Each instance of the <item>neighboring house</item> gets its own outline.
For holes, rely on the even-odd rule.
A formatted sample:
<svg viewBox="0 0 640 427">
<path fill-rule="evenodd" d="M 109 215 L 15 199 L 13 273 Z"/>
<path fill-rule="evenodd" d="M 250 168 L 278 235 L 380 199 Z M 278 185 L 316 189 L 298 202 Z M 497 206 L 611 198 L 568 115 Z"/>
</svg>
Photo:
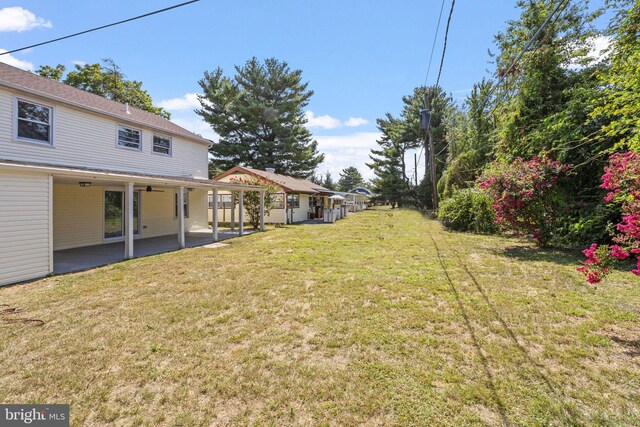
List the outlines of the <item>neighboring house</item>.
<svg viewBox="0 0 640 427">
<path fill-rule="evenodd" d="M 278 190 L 273 196 L 272 207 L 269 215 L 265 216 L 265 222 L 282 224 L 299 222 L 309 219 L 322 218 L 322 209 L 330 204 L 328 197 L 334 195 L 332 191 L 310 181 L 276 173 L 273 168 L 265 171 L 246 167 L 236 166 L 213 178 L 216 181 L 228 183 L 238 179 L 245 179 L 251 177 L 256 177 L 266 183 L 274 185 Z M 231 194 L 219 194 L 218 207 L 218 219 L 231 223 L 232 213 Z M 209 220 L 213 221 L 213 209 L 210 209 Z M 234 211 L 233 219 L 237 221 L 237 215 Z M 210 198 L 210 207 L 213 208 L 213 203 Z"/>
<path fill-rule="evenodd" d="M 352 191 L 350 192 L 333 192 L 345 198 L 345 203 L 347 206 L 349 212 L 357 212 L 366 209 L 370 196 L 360 193 L 356 193 Z"/>
<path fill-rule="evenodd" d="M 375 196 L 370 190 L 364 187 L 360 186 L 358 186 L 349 191 L 349 193 L 351 193 L 363 195 L 367 196 L 371 198 L 371 197 Z"/>
<path fill-rule="evenodd" d="M 135 256 L 136 241 L 173 235 L 164 251 L 188 246 L 190 233 L 206 232 L 210 240 L 217 239 L 217 229 L 210 230 L 207 221 L 207 195 L 209 191 L 241 189 L 256 192 L 256 188 L 211 182 L 208 178 L 208 155 L 209 141 L 161 117 L 13 67 L 0 63 L 0 285 L 32 279 L 59 271 L 56 258 L 74 262 L 72 248 L 93 247 L 74 252 L 79 258 L 93 254 L 93 265 Z M 119 247 L 117 256 L 100 261 L 100 252 Z M 147 243 L 144 254 L 163 251 Z"/>
</svg>

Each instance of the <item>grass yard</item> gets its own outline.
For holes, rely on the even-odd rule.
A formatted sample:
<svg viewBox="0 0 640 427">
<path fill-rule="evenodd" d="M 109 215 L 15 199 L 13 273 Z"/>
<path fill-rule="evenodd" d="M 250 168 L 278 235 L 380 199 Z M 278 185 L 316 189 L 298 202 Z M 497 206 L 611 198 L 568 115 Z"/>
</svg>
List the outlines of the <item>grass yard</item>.
<svg viewBox="0 0 640 427">
<path fill-rule="evenodd" d="M 444 232 L 439 224 L 413 211 L 380 209 L 359 213 L 332 225 L 289 226 L 233 240 L 223 248 L 198 248 L 128 261 L 88 272 L 44 279 L 30 284 L 0 289 L 0 332 L 0 403 L 71 403 L 72 425 L 455 425 L 640 425 L 640 280 L 627 272 L 616 272 L 597 288 L 586 286 L 575 268 L 583 256 L 559 251 L 542 251 L 521 240 Z M 16 319 L 40 319 L 45 323 L 23 322 Z"/>
</svg>

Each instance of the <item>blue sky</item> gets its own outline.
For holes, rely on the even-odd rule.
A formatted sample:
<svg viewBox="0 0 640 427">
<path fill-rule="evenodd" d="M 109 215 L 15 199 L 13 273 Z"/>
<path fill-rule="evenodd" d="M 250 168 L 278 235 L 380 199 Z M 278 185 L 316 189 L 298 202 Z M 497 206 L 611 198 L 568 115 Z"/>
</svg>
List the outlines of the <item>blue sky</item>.
<svg viewBox="0 0 640 427">
<path fill-rule="evenodd" d="M 318 172 L 331 171 L 335 179 L 342 168 L 353 165 L 368 179 L 373 175 L 364 164 L 378 136 L 374 120 L 388 112 L 396 115 L 401 108 L 401 97 L 424 83 L 441 0 L 399 0 L 307 1 L 280 0 L 260 1 L 202 0 L 196 3 L 158 15 L 8 56 L 0 56 L 0 60 L 29 69 L 61 63 L 72 69 L 74 63 L 92 63 L 111 57 L 129 78 L 142 81 L 156 103 L 170 110 L 174 122 L 215 140 L 215 135 L 193 112 L 199 87 L 197 83 L 205 71 L 221 66 L 230 75 L 235 64 L 242 64 L 251 57 L 276 57 L 303 71 L 303 77 L 315 93 L 308 106 L 309 126 L 327 159 Z M 17 1 L 0 1 L 0 49 L 9 50 L 176 4 L 180 0 L 113 0 L 106 2 L 68 0 L 62 1 Z M 492 68 L 487 50 L 493 46 L 493 35 L 506 27 L 505 21 L 519 16 L 512 0 L 457 0 L 452 20 L 441 86 L 461 101 L 474 83 L 487 76 Z M 450 0 L 446 1 L 428 85 L 435 83 Z"/>
</svg>

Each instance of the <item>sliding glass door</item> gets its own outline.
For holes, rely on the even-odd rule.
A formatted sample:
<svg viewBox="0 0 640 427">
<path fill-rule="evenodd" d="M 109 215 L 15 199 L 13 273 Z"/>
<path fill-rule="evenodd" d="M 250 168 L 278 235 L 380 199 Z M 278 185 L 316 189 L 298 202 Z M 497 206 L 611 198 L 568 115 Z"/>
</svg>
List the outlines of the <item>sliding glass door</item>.
<svg viewBox="0 0 640 427">
<path fill-rule="evenodd" d="M 125 195 L 124 191 L 110 190 L 105 190 L 104 197 L 104 240 L 115 240 L 123 238 L 125 234 Z M 140 192 L 135 190 L 134 195 L 133 211 L 134 221 L 134 235 L 139 235 L 140 231 Z"/>
</svg>

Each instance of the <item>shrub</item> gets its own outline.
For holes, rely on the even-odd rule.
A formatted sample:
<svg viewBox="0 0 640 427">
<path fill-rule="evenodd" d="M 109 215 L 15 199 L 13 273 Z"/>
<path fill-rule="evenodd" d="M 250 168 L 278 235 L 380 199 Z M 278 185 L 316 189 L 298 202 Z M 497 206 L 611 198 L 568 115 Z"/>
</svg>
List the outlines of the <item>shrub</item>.
<svg viewBox="0 0 640 427">
<path fill-rule="evenodd" d="M 438 183 L 438 194 L 444 199 L 451 197 L 457 190 L 474 186 L 478 172 L 481 168 L 482 160 L 475 150 L 468 150 L 463 152 L 449 163 Z"/>
<path fill-rule="evenodd" d="M 241 177 L 233 178 L 229 181 L 233 183 L 245 185 L 261 186 L 265 188 L 264 215 L 268 217 L 273 205 L 273 195 L 279 191 L 277 187 L 257 177 L 249 176 L 247 177 Z M 255 229 L 257 229 L 260 223 L 260 193 L 257 191 L 244 191 L 243 203 L 244 209 L 247 214 L 249 224 Z M 237 194 L 235 195 L 233 202 L 235 205 L 239 204 Z"/>
<path fill-rule="evenodd" d="M 622 221 L 616 226 L 613 239 L 614 245 L 600 246 L 593 244 L 583 252 L 587 258 L 582 266 L 577 269 L 584 274 L 588 283 L 598 283 L 608 274 L 611 264 L 636 256 L 637 260 L 637 267 L 631 273 L 640 276 L 640 154 L 633 152 L 612 154 L 609 159 L 609 163 L 602 178 L 601 188 L 609 191 L 603 199 L 608 203 L 619 206 L 622 212 Z"/>
<path fill-rule="evenodd" d="M 480 186 L 493 200 L 493 207 L 496 212 L 496 221 L 501 227 L 517 232 L 532 235 L 540 246 L 546 246 L 552 236 L 554 228 L 554 222 L 561 200 L 557 193 L 557 184 L 561 176 L 568 171 L 568 166 L 544 157 L 527 160 L 518 157 L 511 163 L 494 163 L 484 171 L 479 180 Z"/>
<path fill-rule="evenodd" d="M 480 190 L 475 187 L 466 189 L 455 191 L 452 196 L 446 199 L 441 202 L 438 211 L 438 217 L 444 227 L 458 231 L 467 231 L 477 233 L 493 233 L 497 231 L 497 227 L 495 223 L 496 218 L 490 197 Z"/>
</svg>

